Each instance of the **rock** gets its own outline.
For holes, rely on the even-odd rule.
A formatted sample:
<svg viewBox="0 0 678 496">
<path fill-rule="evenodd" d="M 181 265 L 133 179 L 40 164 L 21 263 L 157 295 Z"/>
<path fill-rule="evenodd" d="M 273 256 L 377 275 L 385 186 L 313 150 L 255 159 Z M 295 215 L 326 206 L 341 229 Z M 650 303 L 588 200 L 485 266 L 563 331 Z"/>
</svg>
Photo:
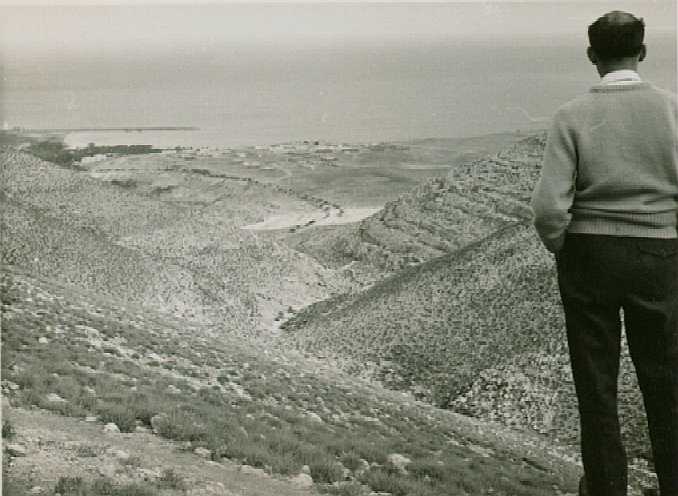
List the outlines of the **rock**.
<svg viewBox="0 0 678 496">
<path fill-rule="evenodd" d="M 46 400 L 50 403 L 65 403 L 68 401 L 66 400 L 55 393 L 50 393 L 46 396 Z"/>
<path fill-rule="evenodd" d="M 242 473 L 250 475 L 257 475 L 255 476 L 265 477 L 269 475 L 263 469 L 254 467 L 247 465 L 241 465 L 238 470 Z"/>
<path fill-rule="evenodd" d="M 484 458 L 489 458 L 495 453 L 491 450 L 472 443 L 469 443 L 467 446 L 470 450 Z"/>
<path fill-rule="evenodd" d="M 115 478 L 117 471 L 117 465 L 114 463 L 109 461 L 99 465 L 98 468 L 98 473 L 103 477 L 111 478 Z"/>
<path fill-rule="evenodd" d="M 12 391 L 15 391 L 20 389 L 20 386 L 17 384 L 11 381 L 3 381 L 3 385 L 7 388 Z"/>
<path fill-rule="evenodd" d="M 30 489 L 29 493 L 34 495 L 41 494 L 46 490 L 40 486 L 34 486 Z"/>
<path fill-rule="evenodd" d="M 120 429 L 119 428 L 115 423 L 109 422 L 104 427 L 104 432 L 111 433 L 120 433 Z"/>
<path fill-rule="evenodd" d="M 48 344 L 49 342 L 49 340 L 45 337 L 41 337 L 38 339 L 38 343 L 41 344 Z"/>
<path fill-rule="evenodd" d="M 97 416 L 86 416 L 85 418 L 85 422 L 87 422 L 92 423 L 97 422 L 98 418 Z"/>
<path fill-rule="evenodd" d="M 86 385 L 83 389 L 85 393 L 91 396 L 96 396 L 96 391 L 94 388 L 87 386 Z"/>
<path fill-rule="evenodd" d="M 138 468 L 136 471 L 138 477 L 145 481 L 154 481 L 161 477 L 161 473 L 156 470 L 144 468 Z"/>
<path fill-rule="evenodd" d="M 137 425 L 135 428 L 134 432 L 137 433 L 147 433 L 152 432 L 146 427 L 141 425 Z"/>
<path fill-rule="evenodd" d="M 10 456 L 17 457 L 23 457 L 27 455 L 27 448 L 22 445 L 15 443 L 5 444 L 5 450 Z"/>
<path fill-rule="evenodd" d="M 408 458 L 403 455 L 397 453 L 393 453 L 388 455 L 387 460 L 390 463 L 402 473 L 407 474 L 406 466 L 411 463 L 411 459 Z"/>
<path fill-rule="evenodd" d="M 317 413 L 313 412 L 307 412 L 306 415 L 309 419 L 315 422 L 322 423 L 323 423 L 323 420 L 322 419 Z"/>
<path fill-rule="evenodd" d="M 167 392 L 173 394 L 180 394 L 181 392 L 181 390 L 175 386 L 171 384 L 166 388 L 166 390 Z"/>
<path fill-rule="evenodd" d="M 304 465 L 301 469 L 301 473 L 309 475 L 311 475 L 311 471 L 309 466 L 308 465 Z"/>
<path fill-rule="evenodd" d="M 130 454 L 123 450 L 117 449 L 115 449 L 111 451 L 111 453 L 117 460 L 124 463 L 130 459 Z"/>
<path fill-rule="evenodd" d="M 207 459 L 211 459 L 212 455 L 212 453 L 210 450 L 203 447 L 198 447 L 192 452 L 197 455 L 203 458 Z"/>
<path fill-rule="evenodd" d="M 312 477 L 308 474 L 304 473 L 301 473 L 289 479 L 294 485 L 303 488 L 309 488 L 313 487 L 314 482 Z"/>
<path fill-rule="evenodd" d="M 360 465 L 356 468 L 354 472 L 354 476 L 357 478 L 359 477 L 370 470 L 370 464 L 364 459 L 360 459 L 359 462 Z"/>
</svg>

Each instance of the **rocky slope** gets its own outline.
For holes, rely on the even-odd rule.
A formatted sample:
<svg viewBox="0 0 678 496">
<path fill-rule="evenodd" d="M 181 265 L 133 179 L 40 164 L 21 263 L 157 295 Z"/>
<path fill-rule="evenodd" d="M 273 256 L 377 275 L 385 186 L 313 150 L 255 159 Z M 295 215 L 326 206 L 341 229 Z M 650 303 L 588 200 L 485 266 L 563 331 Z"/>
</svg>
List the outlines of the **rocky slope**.
<svg viewBox="0 0 678 496">
<path fill-rule="evenodd" d="M 298 349 L 343 360 L 346 370 L 376 378 L 390 387 L 409 390 L 433 404 L 519 428 L 529 428 L 576 446 L 578 429 L 575 397 L 569 369 L 563 320 L 557 289 L 553 259 L 540 244 L 529 222 L 528 198 L 537 176 L 544 136 L 534 136 L 497 155 L 455 170 L 447 181 L 433 181 L 388 206 L 382 212 L 363 222 L 355 233 L 350 255 L 360 264 L 393 268 L 413 262 L 414 266 L 394 272 L 360 293 L 339 296 L 310 306 L 285 323 L 283 340 Z M 621 379 L 624 425 L 632 456 L 649 457 L 642 404 L 637 390 L 632 365 L 626 355 Z"/>
<path fill-rule="evenodd" d="M 272 240 L 263 239 L 239 228 L 245 223 L 255 222 L 297 200 L 277 191 L 247 181 L 216 179 L 199 175 L 183 175 L 167 189 L 167 178 L 157 175 L 149 185 L 140 177 L 131 182 L 120 182 L 120 177 L 93 179 L 87 172 L 64 169 L 21 153 L 7 151 L 0 155 L 1 174 L 0 201 L 3 211 L 0 228 L 4 237 L 1 249 L 3 262 L 31 267 L 35 274 L 58 278 L 96 292 L 145 305 L 204 323 L 221 324 L 230 332 L 251 335 L 268 328 L 279 310 L 305 305 L 341 291 L 343 280 L 308 257 Z"/>
<path fill-rule="evenodd" d="M 152 496 L 176 494 L 228 496 L 245 487 L 249 494 L 262 494 L 277 487 L 276 494 L 298 495 L 302 486 L 330 494 L 365 496 L 377 494 L 435 496 L 451 494 L 537 495 L 570 493 L 576 484 L 577 465 L 569 452 L 530 435 L 515 432 L 438 409 L 339 372 L 327 361 L 306 359 L 288 350 L 283 353 L 171 316 L 35 276 L 18 268 L 4 267 L 0 287 L 2 299 L 2 362 L 4 481 L 13 496 L 50 493 L 62 487 L 91 494 L 137 494 Z M 50 418 L 56 414 L 80 420 Z"/>
</svg>

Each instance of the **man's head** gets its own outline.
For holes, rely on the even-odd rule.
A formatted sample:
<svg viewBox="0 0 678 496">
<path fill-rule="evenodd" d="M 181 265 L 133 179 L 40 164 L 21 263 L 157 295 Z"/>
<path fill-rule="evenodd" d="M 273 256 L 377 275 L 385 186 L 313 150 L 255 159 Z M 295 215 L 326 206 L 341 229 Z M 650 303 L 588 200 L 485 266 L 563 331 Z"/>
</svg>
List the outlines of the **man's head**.
<svg viewBox="0 0 678 496">
<path fill-rule="evenodd" d="M 612 11 L 597 19 L 588 29 L 588 34 L 590 45 L 587 51 L 589 59 L 596 65 L 601 76 L 612 70 L 623 69 L 636 69 L 638 62 L 644 60 L 646 53 L 646 48 L 643 43 L 645 26 L 642 18 L 637 18 L 632 14 L 620 11 Z"/>
</svg>

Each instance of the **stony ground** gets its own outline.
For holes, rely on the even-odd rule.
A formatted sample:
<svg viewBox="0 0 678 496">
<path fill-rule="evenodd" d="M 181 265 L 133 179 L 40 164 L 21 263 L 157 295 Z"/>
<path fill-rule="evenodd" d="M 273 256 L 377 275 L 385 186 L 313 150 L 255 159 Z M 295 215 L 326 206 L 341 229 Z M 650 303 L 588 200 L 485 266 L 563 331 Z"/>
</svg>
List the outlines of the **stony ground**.
<svg viewBox="0 0 678 496">
<path fill-rule="evenodd" d="M 107 431 L 99 422 L 60 416 L 43 410 L 16 408 L 5 408 L 4 419 L 10 422 L 16 431 L 15 437 L 5 444 L 5 457 L 10 459 L 4 474 L 6 483 L 12 484 L 17 492 L 11 496 L 26 494 L 53 494 L 58 481 L 65 478 L 80 478 L 84 480 L 108 479 L 120 486 L 136 484 L 157 489 L 158 494 L 167 494 L 205 496 L 269 496 L 273 494 L 281 496 L 299 496 L 317 494 L 311 487 L 305 487 L 302 481 L 291 481 L 271 475 L 262 469 L 223 460 L 218 463 L 179 444 L 146 432 L 124 433 Z"/>
<path fill-rule="evenodd" d="M 396 495 L 491 494 L 520 495 L 562 494 L 574 486 L 578 468 L 571 454 L 527 433 L 522 434 L 446 412 L 364 381 L 338 373 L 330 362 L 260 348 L 256 343 L 215 335 L 186 321 L 119 303 L 6 266 L 3 276 L 2 380 L 4 401 L 5 480 L 17 487 L 49 494 L 61 479 L 80 477 L 85 481 L 108 480 L 117 487 L 145 483 L 160 495 L 185 486 L 189 494 L 264 494 L 282 479 L 280 494 L 298 494 L 298 486 L 314 482 L 314 489 L 334 494 L 366 495 L 379 492 Z M 246 465 L 255 478 L 240 478 L 237 465 Z M 252 492 L 232 491 L 253 481 Z M 57 414 L 80 420 L 57 418 Z"/>
</svg>

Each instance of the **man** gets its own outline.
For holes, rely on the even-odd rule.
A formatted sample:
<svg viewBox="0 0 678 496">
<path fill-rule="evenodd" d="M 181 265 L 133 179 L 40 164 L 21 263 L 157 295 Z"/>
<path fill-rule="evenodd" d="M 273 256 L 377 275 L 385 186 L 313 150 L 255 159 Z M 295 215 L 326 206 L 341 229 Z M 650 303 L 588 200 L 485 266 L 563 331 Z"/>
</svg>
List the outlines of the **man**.
<svg viewBox="0 0 678 496">
<path fill-rule="evenodd" d="M 584 475 L 580 484 L 580 495 L 615 496 L 627 494 L 627 462 L 617 412 L 617 380 L 619 369 L 622 309 L 628 343 L 646 408 L 654 462 L 661 496 L 678 496 L 678 234 L 678 107 L 675 96 L 641 80 L 636 68 L 646 55 L 643 20 L 624 12 L 616 11 L 603 15 L 590 26 L 588 56 L 603 79 L 586 94 L 566 104 L 556 112 L 547 140 L 541 176 L 533 194 L 532 203 L 537 231 L 547 249 L 555 253 L 560 292 L 564 308 L 569 349 L 579 408 Z"/>
</svg>

